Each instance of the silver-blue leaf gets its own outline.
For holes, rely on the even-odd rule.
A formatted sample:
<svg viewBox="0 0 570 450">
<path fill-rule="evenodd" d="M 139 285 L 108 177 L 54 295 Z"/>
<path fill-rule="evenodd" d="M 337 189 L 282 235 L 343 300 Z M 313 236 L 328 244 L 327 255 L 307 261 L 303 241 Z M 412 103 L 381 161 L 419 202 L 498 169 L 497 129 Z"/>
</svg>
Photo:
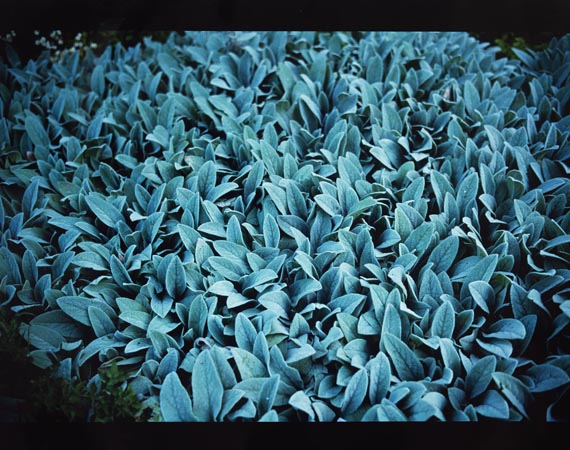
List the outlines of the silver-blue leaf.
<svg viewBox="0 0 570 450">
<path fill-rule="evenodd" d="M 176 372 L 171 372 L 166 376 L 164 381 L 160 390 L 159 398 L 161 415 L 164 420 L 168 422 L 193 422 L 197 420 L 193 412 L 192 403 L 189 394 L 183 386 Z"/>
</svg>

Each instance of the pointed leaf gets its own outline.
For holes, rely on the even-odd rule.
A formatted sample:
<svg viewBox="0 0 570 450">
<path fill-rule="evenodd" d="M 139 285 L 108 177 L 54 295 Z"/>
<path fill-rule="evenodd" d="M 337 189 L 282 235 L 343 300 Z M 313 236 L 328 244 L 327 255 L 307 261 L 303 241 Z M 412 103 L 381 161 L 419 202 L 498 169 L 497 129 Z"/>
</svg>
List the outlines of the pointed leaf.
<svg viewBox="0 0 570 450">
<path fill-rule="evenodd" d="M 166 289 L 169 295 L 174 298 L 180 298 L 184 293 L 186 289 L 186 274 L 184 268 L 180 259 L 177 255 L 171 261 L 166 271 L 165 284 Z"/>
<path fill-rule="evenodd" d="M 485 281 L 479 281 L 470 282 L 468 287 L 469 291 L 475 302 L 484 312 L 489 313 L 490 311 L 490 306 L 493 304 L 494 294 L 493 288 Z"/>
<path fill-rule="evenodd" d="M 496 372 L 491 375 L 493 379 L 501 391 L 505 396 L 517 409 L 525 418 L 528 418 L 526 411 L 527 404 L 530 396 L 528 389 L 520 380 L 509 374 L 501 372 Z"/>
<path fill-rule="evenodd" d="M 428 259 L 428 263 L 433 263 L 432 269 L 435 273 L 446 272 L 452 265 L 457 255 L 459 247 L 459 238 L 456 236 L 449 236 L 442 240 L 433 250 Z"/>
<path fill-rule="evenodd" d="M 490 390 L 484 394 L 479 405 L 475 406 L 477 413 L 483 416 L 496 419 L 509 419 L 509 409 L 508 404 L 504 398 L 495 390 Z"/>
<path fill-rule="evenodd" d="M 534 382 L 534 386 L 531 388 L 531 392 L 543 392 L 555 389 L 570 382 L 570 378 L 566 372 L 559 367 L 546 363 L 531 367 L 527 372 L 527 375 L 531 377 Z"/>
<path fill-rule="evenodd" d="M 197 420 L 192 411 L 192 403 L 189 394 L 183 386 L 178 376 L 175 372 L 171 372 L 166 376 L 161 388 L 159 397 L 161 414 L 163 419 L 168 422 L 188 422 Z"/>
<path fill-rule="evenodd" d="M 278 225 L 275 219 L 270 215 L 266 215 L 264 220 L 263 227 L 263 234 L 266 246 L 269 247 L 278 248 L 280 239 L 280 233 Z"/>
<path fill-rule="evenodd" d="M 251 321 L 247 317 L 244 313 L 239 313 L 236 317 L 235 324 L 235 338 L 239 348 L 245 350 L 249 352 L 253 352 L 253 348 L 255 340 L 257 335 L 257 331 Z"/>
<path fill-rule="evenodd" d="M 388 334 L 384 337 L 384 343 L 387 352 L 401 380 L 419 380 L 423 378 L 424 374 L 423 368 L 418 358 L 411 349 L 398 338 L 392 335 Z"/>
<path fill-rule="evenodd" d="M 356 374 L 352 376 L 346 388 L 342 404 L 341 411 L 346 415 L 353 413 L 359 408 L 365 398 L 368 387 L 368 373 L 364 368 L 359 370 Z"/>
<path fill-rule="evenodd" d="M 193 408 L 197 418 L 201 421 L 214 421 L 218 418 L 222 405 L 222 401 L 224 390 L 221 380 L 209 351 L 203 351 L 197 357 L 193 368 L 192 377 Z"/>
<path fill-rule="evenodd" d="M 442 338 L 451 338 L 454 330 L 455 324 L 455 313 L 452 306 L 450 302 L 444 301 L 438 308 L 435 313 L 432 324 L 431 329 L 431 336 L 438 336 Z"/>
<path fill-rule="evenodd" d="M 50 140 L 48 135 L 40 120 L 35 116 L 31 115 L 25 118 L 25 128 L 28 135 L 33 144 L 37 146 L 42 146 L 48 148 L 50 145 Z"/>
<path fill-rule="evenodd" d="M 477 361 L 470 369 L 465 380 L 465 393 L 471 398 L 477 397 L 486 390 L 491 380 L 496 367 L 496 359 L 493 355 L 488 355 Z"/>
<path fill-rule="evenodd" d="M 231 351 L 242 380 L 245 380 L 249 378 L 262 377 L 267 376 L 267 370 L 261 361 L 251 353 L 241 348 L 232 348 Z"/>
<path fill-rule="evenodd" d="M 278 391 L 280 380 L 279 374 L 268 378 L 266 380 L 263 384 L 259 393 L 258 408 L 260 416 L 270 411 L 273 406 Z"/>
<path fill-rule="evenodd" d="M 482 334 L 487 338 L 504 339 L 524 339 L 526 332 L 525 326 L 519 320 L 513 319 L 507 318 L 509 319 L 501 319 L 495 322 L 488 327 L 486 332 Z"/>
<path fill-rule="evenodd" d="M 116 329 L 116 328 L 112 321 L 106 313 L 101 309 L 95 306 L 88 306 L 88 314 L 91 325 L 97 337 L 101 337 L 113 333 Z"/>
<path fill-rule="evenodd" d="M 289 404 L 294 408 L 307 414 L 311 420 L 314 420 L 314 412 L 311 406 L 311 401 L 309 397 L 302 391 L 298 391 L 293 394 L 289 400 Z"/>
<path fill-rule="evenodd" d="M 92 192 L 84 197 L 87 204 L 91 210 L 99 220 L 109 227 L 112 228 L 116 228 L 118 223 L 124 221 L 124 219 L 120 211 L 105 197 L 95 192 Z"/>
<path fill-rule="evenodd" d="M 378 404 L 385 398 L 389 388 L 390 383 L 391 371 L 389 361 L 384 353 L 379 353 L 375 358 L 370 361 L 369 366 L 370 373 L 369 394 L 370 403 L 373 405 Z"/>
</svg>

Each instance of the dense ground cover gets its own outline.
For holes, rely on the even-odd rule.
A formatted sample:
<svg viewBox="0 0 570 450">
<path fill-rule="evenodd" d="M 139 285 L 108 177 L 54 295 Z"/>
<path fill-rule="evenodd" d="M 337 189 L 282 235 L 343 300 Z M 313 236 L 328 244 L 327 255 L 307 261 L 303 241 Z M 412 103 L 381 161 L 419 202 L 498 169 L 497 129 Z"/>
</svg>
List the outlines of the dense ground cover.
<svg viewBox="0 0 570 450">
<path fill-rule="evenodd" d="M 0 306 L 17 317 L 35 366 L 55 369 L 55 376 L 99 386 L 105 369 L 119 367 L 130 389 L 162 420 L 510 420 L 567 418 L 569 376 L 570 270 L 570 187 L 568 163 L 570 156 L 570 37 L 554 40 L 544 52 L 516 51 L 519 61 L 496 57 L 498 50 L 462 33 L 202 33 L 172 34 L 164 43 L 147 40 L 133 47 L 109 46 L 97 56 L 89 49 L 50 59 L 48 52 L 23 64 L 10 50 L 0 67 Z"/>
</svg>

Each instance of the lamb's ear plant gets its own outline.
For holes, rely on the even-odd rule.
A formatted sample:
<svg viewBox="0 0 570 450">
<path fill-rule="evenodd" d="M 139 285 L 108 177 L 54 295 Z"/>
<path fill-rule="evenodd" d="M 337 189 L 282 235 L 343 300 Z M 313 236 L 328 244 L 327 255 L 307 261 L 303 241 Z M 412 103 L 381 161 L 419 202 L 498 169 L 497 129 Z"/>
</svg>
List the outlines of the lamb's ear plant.
<svg viewBox="0 0 570 450">
<path fill-rule="evenodd" d="M 570 381 L 569 330 L 570 231 L 569 168 L 570 37 L 554 40 L 544 52 L 517 51 L 518 61 L 497 57 L 497 51 L 464 33 L 315 33 L 311 32 L 223 33 L 187 32 L 156 42 L 149 38 L 132 47 L 116 45 L 51 61 L 47 53 L 23 64 L 10 50 L 0 68 L 0 307 L 14 315 L 30 361 L 63 384 L 37 404 L 48 410 L 66 397 L 62 420 L 269 421 L 449 421 L 561 419 Z"/>
</svg>

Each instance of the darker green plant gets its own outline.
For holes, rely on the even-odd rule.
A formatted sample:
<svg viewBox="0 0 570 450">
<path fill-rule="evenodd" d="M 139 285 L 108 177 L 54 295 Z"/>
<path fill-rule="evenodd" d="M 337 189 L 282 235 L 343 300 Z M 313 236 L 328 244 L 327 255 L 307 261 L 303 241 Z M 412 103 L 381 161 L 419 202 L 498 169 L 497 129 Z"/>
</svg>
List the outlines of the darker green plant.
<svg viewBox="0 0 570 450">
<path fill-rule="evenodd" d="M 152 411 L 141 403 L 132 388 L 126 385 L 128 377 L 115 363 L 99 370 L 99 381 L 89 385 L 86 381 L 56 377 L 56 368 L 42 370 L 34 365 L 28 356 L 29 345 L 19 334 L 20 323 L 14 317 L 10 317 L 5 310 L 0 310 L 0 359 L 4 362 L 0 368 L 0 421 L 41 422 L 108 422 L 119 421 L 124 422 L 145 421 L 150 419 Z"/>
<path fill-rule="evenodd" d="M 500 38 L 498 38 L 493 42 L 501 48 L 502 53 L 506 56 L 511 59 L 516 59 L 517 57 L 513 50 L 514 49 L 518 49 L 523 50 L 527 49 L 538 50 L 545 50 L 548 46 L 548 42 L 545 42 L 536 44 L 532 44 L 526 41 L 524 37 L 520 36 L 513 36 L 513 33 L 508 33 Z"/>
<path fill-rule="evenodd" d="M 146 421 L 150 416 L 150 412 L 143 407 L 132 387 L 126 385 L 127 375 L 114 363 L 105 369 L 99 371 L 101 381 L 99 386 L 91 385 L 89 389 L 89 394 L 92 407 L 92 415 L 91 420 L 95 422 L 110 422 L 119 421 L 123 422 Z"/>
<path fill-rule="evenodd" d="M 102 423 L 115 422 L 130 422 L 145 421 L 150 418 L 150 411 L 141 404 L 132 388 L 126 385 L 127 374 L 123 373 L 115 363 L 110 366 L 99 370 L 99 382 L 90 384 L 84 381 L 62 379 L 47 375 L 32 381 L 32 408 L 34 419 L 41 421 L 74 422 L 98 422 Z"/>
<path fill-rule="evenodd" d="M 17 421 L 24 405 L 23 397 L 25 396 L 27 381 L 34 370 L 28 358 L 28 344 L 22 339 L 18 333 L 18 322 L 4 311 L 0 309 L 0 359 L 3 363 L 0 367 L 0 421 Z"/>
<path fill-rule="evenodd" d="M 500 57 L 506 57 L 510 59 L 519 59 L 513 49 L 525 50 L 529 49 L 535 51 L 545 50 L 556 33 L 546 32 L 531 33 L 511 32 L 503 32 L 499 33 L 493 32 L 481 32 L 479 33 L 473 33 L 477 38 L 494 44 L 500 48 Z"/>
<path fill-rule="evenodd" d="M 21 337 L 18 332 L 19 324 L 15 318 L 9 316 L 6 310 L 0 308 L 0 355 L 2 358 L 9 357 L 12 363 L 19 364 L 25 364 L 28 360 L 29 345 Z M 4 373 L 8 368 L 4 364 L 0 369 Z"/>
<path fill-rule="evenodd" d="M 91 403 L 91 397 L 85 381 L 72 380 L 68 380 L 61 378 L 54 378 L 48 373 L 44 373 L 36 379 L 30 381 L 31 389 L 29 397 L 29 409 L 26 420 L 42 422 L 85 422 L 89 414 Z"/>
</svg>

